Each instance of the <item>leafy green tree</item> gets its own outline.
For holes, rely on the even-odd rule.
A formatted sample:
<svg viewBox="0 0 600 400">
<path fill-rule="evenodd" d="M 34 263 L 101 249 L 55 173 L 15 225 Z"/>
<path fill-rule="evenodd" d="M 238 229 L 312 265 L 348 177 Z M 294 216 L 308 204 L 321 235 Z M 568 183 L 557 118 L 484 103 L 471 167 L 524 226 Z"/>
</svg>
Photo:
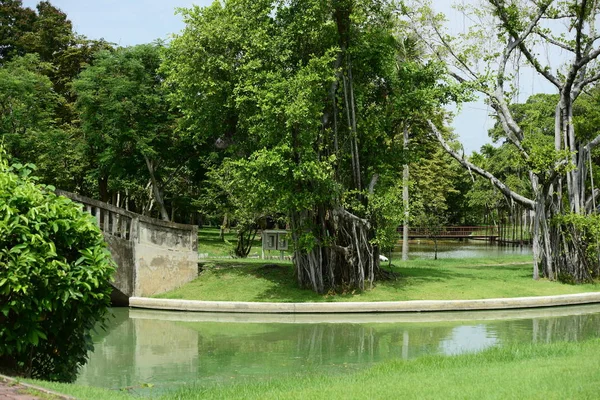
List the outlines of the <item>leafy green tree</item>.
<svg viewBox="0 0 600 400">
<path fill-rule="evenodd" d="M 66 198 L 56 196 L 50 187 L 38 185 L 30 176 L 30 167 L 17 164 L 9 167 L 3 150 L 0 156 L 0 209 L 3 216 L 0 226 L 0 372 L 48 380 L 75 381 L 78 369 L 86 362 L 88 351 L 93 348 L 91 333 L 97 324 L 106 321 L 112 288 L 110 282 L 114 267 L 100 231 L 92 217 Z"/>
<path fill-rule="evenodd" d="M 21 35 L 20 40 L 20 44 L 26 53 L 37 53 L 42 61 L 51 62 L 54 60 L 56 54 L 66 50 L 71 44 L 73 37 L 72 23 L 68 19 L 65 13 L 55 7 L 48 1 L 40 1 L 36 7 L 37 11 L 37 15 L 33 22 L 29 27 L 30 30 Z"/>
<path fill-rule="evenodd" d="M 390 3 L 362 0 L 310 1 L 232 0 L 205 8 L 196 7 L 183 12 L 187 27 L 171 44 L 164 67 L 175 105 L 181 108 L 187 129 L 195 134 L 196 142 L 220 148 L 232 160 L 230 166 L 244 172 L 245 179 L 233 182 L 241 194 L 262 193 L 273 209 L 288 216 L 295 248 L 294 260 L 299 284 L 317 292 L 370 287 L 379 271 L 377 231 L 385 219 L 370 199 L 396 191 L 402 157 L 402 143 L 390 112 L 401 91 L 396 74 L 396 55 L 399 47 Z"/>
<path fill-rule="evenodd" d="M 5 63 L 15 56 L 24 55 L 26 52 L 22 45 L 23 36 L 30 30 L 36 18 L 36 13 L 31 9 L 22 6 L 22 0 L 2 0 L 0 3 L 0 64 Z"/>
<path fill-rule="evenodd" d="M 82 185 L 85 163 L 82 156 L 82 137 L 76 129 L 66 126 L 60 126 L 57 122 L 56 106 L 64 100 L 54 91 L 52 83 L 46 74 L 47 70 L 53 68 L 47 63 L 41 62 L 36 54 L 28 54 L 23 57 L 16 57 L 0 67 L 0 135 L 6 149 L 12 157 L 22 163 L 35 163 L 39 169 L 38 175 L 43 181 L 60 187 L 66 190 L 74 190 Z"/>
<path fill-rule="evenodd" d="M 424 228 L 430 238 L 434 240 L 435 250 L 435 259 L 437 259 L 437 238 L 449 220 L 449 199 L 452 194 L 459 193 L 454 184 L 457 176 L 457 171 L 449 166 L 453 164 L 448 155 L 441 148 L 437 148 L 431 157 L 424 158 L 411 166 L 413 180 L 414 181 L 411 205 L 413 223 L 419 227 Z"/>
<path fill-rule="evenodd" d="M 108 200 L 111 180 L 115 181 L 113 189 L 122 189 L 129 182 L 140 181 L 137 187 L 143 187 L 148 183 L 152 193 L 151 199 L 158 205 L 160 215 L 165 221 L 170 219 L 165 199 L 165 188 L 174 174 L 180 171 L 189 157 L 181 137 L 176 136 L 174 132 L 176 114 L 172 113 L 167 102 L 166 89 L 162 84 L 163 76 L 157 72 L 160 62 L 161 44 L 153 44 L 102 52 L 91 66 L 87 67 L 73 84 L 77 97 L 76 105 L 79 112 L 82 129 L 86 136 L 88 144 L 88 157 L 92 159 L 96 168 L 101 199 Z M 119 181 L 124 185 L 119 188 Z"/>
<path fill-rule="evenodd" d="M 565 277 L 568 281 L 580 282 L 592 279 L 595 275 L 580 262 L 585 256 L 586 249 L 575 240 L 570 240 L 553 220 L 563 220 L 563 214 L 588 215 L 597 195 L 591 187 L 589 176 L 589 160 L 591 153 L 600 143 L 599 131 L 585 133 L 577 130 L 575 111 L 586 91 L 600 79 L 597 65 L 600 52 L 596 25 L 600 10 L 599 2 L 567 0 L 508 2 L 501 0 L 489 0 L 476 7 L 465 11 L 481 24 L 454 38 L 444 33 L 443 17 L 433 14 L 426 3 L 419 1 L 403 9 L 420 35 L 428 40 L 434 50 L 434 54 L 447 62 L 449 72 L 458 84 L 476 90 L 486 98 L 502 128 L 502 136 L 511 144 L 527 168 L 530 195 L 517 191 L 488 171 L 476 166 L 453 149 L 444 138 L 436 124 L 430 123 L 431 130 L 448 152 L 465 167 L 489 180 L 508 198 L 535 213 L 533 233 L 533 279 L 538 279 L 541 274 L 552 280 Z M 536 130 L 528 131 L 526 122 L 519 122 L 511 101 L 518 90 L 518 77 L 521 73 L 518 60 L 523 60 L 553 87 L 559 94 L 554 103 L 553 136 L 550 141 Z M 558 68 L 543 57 L 537 56 L 540 43 L 562 52 L 566 61 Z M 567 32 L 556 30 L 560 24 L 570 27 Z"/>
<path fill-rule="evenodd" d="M 10 61 L 15 57 L 24 56 L 28 54 L 37 54 L 41 61 L 52 65 L 43 72 L 52 80 L 54 90 L 60 97 L 60 101 L 55 105 L 58 118 L 62 124 L 70 124 L 74 120 L 73 105 L 75 100 L 70 84 L 82 70 L 84 66 L 90 63 L 95 53 L 101 50 L 112 49 L 111 45 L 103 40 L 89 40 L 73 31 L 72 24 L 65 13 L 54 6 L 48 1 L 42 1 L 37 4 L 36 11 L 22 6 L 21 0 L 8 0 L 0 2 L 0 38 L 0 65 Z"/>
</svg>

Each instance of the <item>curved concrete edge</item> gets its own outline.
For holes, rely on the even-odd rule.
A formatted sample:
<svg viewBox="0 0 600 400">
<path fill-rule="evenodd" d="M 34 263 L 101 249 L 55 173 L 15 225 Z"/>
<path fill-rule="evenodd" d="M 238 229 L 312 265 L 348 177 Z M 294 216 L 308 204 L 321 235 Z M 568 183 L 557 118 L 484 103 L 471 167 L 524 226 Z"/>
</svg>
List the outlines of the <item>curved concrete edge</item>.
<svg viewBox="0 0 600 400">
<path fill-rule="evenodd" d="M 283 303 L 261 302 L 230 302 L 186 300 L 133 297 L 129 299 L 130 307 L 152 309 L 180 311 L 214 312 L 229 313 L 261 313 L 265 314 L 278 313 L 371 313 L 396 312 L 468 311 L 547 307 L 600 303 L 600 292 L 589 292 L 576 294 L 548 296 L 485 299 L 473 300 L 421 300 L 390 302 L 342 302 L 320 303 Z"/>
<path fill-rule="evenodd" d="M 555 307 L 528 308 L 497 310 L 455 311 L 387 313 L 367 313 L 305 314 L 299 313 L 289 314 L 231 313 L 225 313 L 186 311 L 179 311 L 133 308 L 128 310 L 129 319 L 153 320 L 179 322 L 246 323 L 275 324 L 317 324 L 321 323 L 336 324 L 373 324 L 405 323 L 409 324 L 471 322 L 477 321 L 479 323 L 487 321 L 535 319 L 546 318 L 557 318 L 569 316 L 580 316 L 600 313 L 600 304 L 585 304 Z"/>
</svg>

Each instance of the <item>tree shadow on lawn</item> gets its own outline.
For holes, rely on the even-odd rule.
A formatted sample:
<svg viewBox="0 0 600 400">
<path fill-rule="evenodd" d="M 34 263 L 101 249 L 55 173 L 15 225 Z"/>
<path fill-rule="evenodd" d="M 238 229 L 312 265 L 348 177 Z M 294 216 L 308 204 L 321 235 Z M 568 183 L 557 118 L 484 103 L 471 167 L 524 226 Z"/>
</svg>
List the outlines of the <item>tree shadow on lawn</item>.
<svg viewBox="0 0 600 400">
<path fill-rule="evenodd" d="M 510 265 L 504 265 L 500 266 L 496 265 L 492 266 L 473 266 L 463 267 L 467 270 L 478 271 L 482 271 L 481 277 L 473 276 L 474 279 L 492 279 L 498 276 L 492 276 L 496 273 L 501 274 L 512 272 L 511 276 L 515 278 L 532 278 L 533 266 L 526 264 L 512 264 Z"/>
<path fill-rule="evenodd" d="M 244 264 L 221 266 L 212 269 L 212 273 L 218 278 L 226 276 L 251 277 L 269 281 L 273 285 L 266 285 L 265 289 L 254 297 L 253 301 L 300 302 L 330 302 L 353 299 L 360 291 L 351 291 L 340 293 L 328 293 L 321 296 L 310 289 L 302 289 L 298 287 L 293 265 L 289 264 L 271 264 L 267 263 L 251 265 Z M 388 290 L 405 290 L 408 286 L 413 287 L 436 282 L 441 282 L 469 278 L 471 275 L 445 269 L 413 267 L 393 268 L 393 272 L 398 278 L 375 282 L 374 291 L 379 286 L 384 287 Z"/>
<path fill-rule="evenodd" d="M 417 286 L 441 282 L 447 282 L 459 279 L 467 279 L 471 277 L 471 275 L 467 273 L 462 273 L 442 268 L 428 267 L 395 267 L 392 271 L 398 277 L 396 280 L 392 279 L 378 282 L 380 284 L 384 285 L 389 288 L 393 288 L 399 290 L 404 290 L 409 287 L 413 288 Z"/>
<path fill-rule="evenodd" d="M 310 301 L 326 301 L 323 295 L 317 294 L 309 290 L 299 288 L 296 281 L 293 265 L 289 264 L 260 263 L 258 264 L 232 264 L 213 267 L 211 270 L 213 275 L 218 279 L 226 276 L 249 277 L 265 280 L 271 282 L 271 285 L 265 285 L 265 289 L 254 297 L 253 301 L 301 302 Z"/>
</svg>

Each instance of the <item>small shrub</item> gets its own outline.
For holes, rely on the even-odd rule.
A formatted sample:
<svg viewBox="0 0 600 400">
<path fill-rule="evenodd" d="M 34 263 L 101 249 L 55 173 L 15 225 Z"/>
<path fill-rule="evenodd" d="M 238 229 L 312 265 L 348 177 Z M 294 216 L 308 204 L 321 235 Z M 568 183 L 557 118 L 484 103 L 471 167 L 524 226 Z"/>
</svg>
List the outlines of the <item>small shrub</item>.
<svg viewBox="0 0 600 400">
<path fill-rule="evenodd" d="M 107 318 L 111 290 L 110 281 L 114 268 L 100 231 L 91 216 L 81 211 L 80 207 L 64 197 L 56 196 L 49 187 L 37 184 L 29 176 L 32 166 L 9 166 L 0 147 L 0 372 L 43 379 L 69 382 L 75 380 L 78 368 L 87 361 L 87 352 L 92 349 L 91 333 L 97 323 L 103 324 Z"/>
</svg>

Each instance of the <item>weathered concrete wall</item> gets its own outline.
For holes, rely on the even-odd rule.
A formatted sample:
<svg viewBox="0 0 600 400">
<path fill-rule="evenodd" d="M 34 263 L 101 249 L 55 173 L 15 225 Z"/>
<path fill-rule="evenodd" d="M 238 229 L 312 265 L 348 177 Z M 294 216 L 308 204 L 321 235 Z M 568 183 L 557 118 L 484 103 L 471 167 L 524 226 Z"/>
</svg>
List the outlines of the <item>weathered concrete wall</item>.
<svg viewBox="0 0 600 400">
<path fill-rule="evenodd" d="M 113 259 L 118 267 L 112 284 L 126 297 L 143 297 L 162 293 L 176 288 L 196 278 L 198 269 L 197 226 L 187 225 L 158 220 L 130 212 L 112 205 L 74 194 L 56 190 L 57 194 L 62 195 L 82 204 L 96 218 L 104 236 Z"/>
<path fill-rule="evenodd" d="M 135 269 L 126 267 L 128 265 L 134 265 L 134 242 L 114 236 L 110 234 L 104 233 L 104 238 L 107 244 L 112 257 L 118 267 L 113 278 L 114 280 L 113 285 L 124 295 L 128 297 L 134 296 L 134 291 Z"/>
<path fill-rule="evenodd" d="M 134 292 L 136 296 L 150 296 L 168 291 L 178 287 L 196 278 L 198 269 L 197 242 L 197 228 L 190 229 L 190 226 L 158 221 L 149 221 L 141 218 L 138 222 L 138 232 L 135 248 L 136 275 Z"/>
</svg>

